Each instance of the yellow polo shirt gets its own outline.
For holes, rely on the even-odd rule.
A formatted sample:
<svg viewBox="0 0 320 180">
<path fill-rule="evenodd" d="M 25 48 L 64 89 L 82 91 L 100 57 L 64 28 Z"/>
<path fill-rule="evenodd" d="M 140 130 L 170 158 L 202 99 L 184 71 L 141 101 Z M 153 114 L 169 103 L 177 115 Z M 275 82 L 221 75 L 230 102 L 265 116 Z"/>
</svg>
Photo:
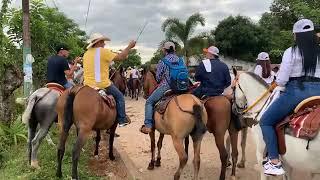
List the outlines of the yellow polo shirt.
<svg viewBox="0 0 320 180">
<path fill-rule="evenodd" d="M 109 78 L 109 67 L 112 60 L 118 55 L 110 50 L 103 48 L 89 48 L 83 57 L 84 80 L 84 85 L 87 85 L 94 88 L 106 88 L 110 86 L 111 82 Z"/>
</svg>

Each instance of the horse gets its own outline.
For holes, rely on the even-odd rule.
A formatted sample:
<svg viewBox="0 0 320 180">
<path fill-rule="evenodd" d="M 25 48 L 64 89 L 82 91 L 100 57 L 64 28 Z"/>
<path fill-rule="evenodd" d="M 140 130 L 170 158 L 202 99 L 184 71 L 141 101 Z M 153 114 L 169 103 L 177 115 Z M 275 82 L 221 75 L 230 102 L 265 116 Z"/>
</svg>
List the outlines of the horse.
<svg viewBox="0 0 320 180">
<path fill-rule="evenodd" d="M 125 95 L 127 83 L 126 85 L 126 79 L 123 75 L 123 68 L 120 68 L 119 72 L 118 70 L 110 70 L 110 79 L 114 84 L 123 94 L 124 95 Z"/>
<path fill-rule="evenodd" d="M 198 175 L 200 166 L 200 153 L 201 143 L 203 136 L 206 131 L 205 125 L 207 121 L 207 114 L 206 110 L 198 98 L 190 94 L 184 94 L 176 96 L 170 100 L 164 114 L 161 114 L 156 111 L 154 113 L 155 127 L 149 135 L 151 140 L 151 160 L 149 164 L 148 169 L 150 170 L 154 169 L 154 166 L 158 167 L 161 166 L 161 154 L 162 142 L 165 134 L 171 136 L 175 149 L 179 157 L 179 167 L 174 175 L 174 180 L 180 179 L 181 173 L 187 162 L 188 158 L 188 154 L 187 147 L 189 138 L 189 134 L 192 137 L 194 149 L 194 158 L 193 162 L 194 166 L 194 179 L 198 179 Z M 150 71 L 149 71 L 144 74 L 144 84 L 143 88 L 146 96 L 150 95 L 156 87 L 157 85 L 154 74 Z M 158 149 L 157 160 L 155 160 L 155 130 L 160 131 L 160 136 L 157 145 Z M 184 149 L 183 142 L 185 140 L 185 147 Z"/>
<path fill-rule="evenodd" d="M 27 101 L 27 105 L 25 110 L 22 116 L 23 123 L 27 124 L 28 128 L 28 155 L 29 163 L 32 168 L 38 169 L 40 168 L 37 157 L 38 148 L 43 139 L 47 135 L 50 128 L 53 122 L 57 121 L 57 114 L 54 110 L 60 93 L 58 91 L 54 90 L 45 87 L 37 90 L 30 95 Z M 37 131 L 38 124 L 40 129 Z"/>
<path fill-rule="evenodd" d="M 80 152 L 91 132 L 94 129 L 97 133 L 97 145 L 100 138 L 100 130 L 110 130 L 109 145 L 109 156 L 110 160 L 115 160 L 113 152 L 113 147 L 114 137 L 118 122 L 117 123 L 116 116 L 116 109 L 114 103 L 106 103 L 104 99 L 99 95 L 98 91 L 88 86 L 75 86 L 68 91 L 62 94 L 57 103 L 56 110 L 58 114 L 58 119 L 60 130 L 60 135 L 58 149 L 57 153 L 58 157 L 58 164 L 56 173 L 57 177 L 62 177 L 62 173 L 61 169 L 63 156 L 65 151 L 65 145 L 68 135 L 68 133 L 73 123 L 77 130 L 77 139 L 72 152 L 72 179 L 78 179 L 78 169 L 77 171 L 79 156 L 80 158 Z M 95 152 L 97 152 L 97 148 Z"/>
<path fill-rule="evenodd" d="M 309 143 L 310 147 L 314 147 L 306 150 L 305 146 L 307 144 L 305 140 L 286 135 L 286 142 L 287 150 L 286 154 L 282 156 L 283 162 L 284 167 L 287 173 L 284 178 L 288 180 L 292 179 L 293 168 L 297 168 L 301 171 L 311 172 L 313 180 L 318 179 L 316 176 L 320 175 L 320 137 L 319 135 Z M 251 72 L 245 72 L 237 75 L 237 72 L 234 70 L 238 80 L 237 81 L 235 89 L 235 103 L 239 109 L 243 109 L 247 106 L 252 107 L 245 115 L 254 119 L 259 123 L 263 110 L 265 109 L 265 105 L 271 94 L 268 90 L 269 86 L 258 76 Z M 263 156 L 265 151 L 265 144 L 263 140 L 261 129 L 259 125 L 256 125 L 252 128 L 255 141 L 257 145 L 257 150 L 256 154 L 258 162 L 258 165 L 261 165 L 263 160 Z M 261 180 L 269 179 L 269 177 L 265 176 L 263 170 L 262 165 L 261 168 Z M 261 99 L 258 102 L 257 99 Z"/>
<path fill-rule="evenodd" d="M 136 98 L 137 101 L 140 93 L 140 80 L 136 78 L 132 78 L 129 80 L 128 87 L 129 93 L 132 99 Z"/>
</svg>

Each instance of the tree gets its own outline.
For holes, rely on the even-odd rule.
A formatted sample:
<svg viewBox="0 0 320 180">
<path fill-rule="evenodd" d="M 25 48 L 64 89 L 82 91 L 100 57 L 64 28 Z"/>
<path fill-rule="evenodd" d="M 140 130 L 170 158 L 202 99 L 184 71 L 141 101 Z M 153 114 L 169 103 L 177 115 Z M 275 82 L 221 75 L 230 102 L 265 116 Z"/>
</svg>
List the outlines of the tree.
<svg viewBox="0 0 320 180">
<path fill-rule="evenodd" d="M 22 52 L 16 48 L 7 36 L 3 32 L 4 25 L 6 24 L 8 12 L 8 5 L 10 4 L 10 0 L 2 0 L 2 6 L 0 12 L 0 71 L 0 121 L 8 123 L 13 119 L 14 103 L 12 94 L 17 88 L 21 86 L 23 78 L 21 68 L 19 68 L 22 63 L 22 59 L 21 58 Z"/>
<path fill-rule="evenodd" d="M 142 63 L 141 64 L 141 59 L 140 55 L 137 51 L 136 49 L 131 49 L 128 55 L 127 59 L 124 60 L 120 62 L 115 62 L 115 67 L 118 67 L 120 65 L 125 68 L 136 66 L 140 66 Z"/>
<path fill-rule="evenodd" d="M 186 64 L 188 64 L 188 57 L 190 57 L 191 48 L 190 42 L 194 40 L 193 39 L 198 37 L 192 37 L 192 35 L 197 25 L 200 24 L 203 26 L 205 25 L 205 19 L 201 14 L 197 13 L 191 16 L 187 19 L 185 23 L 176 18 L 170 18 L 166 19 L 164 23 L 162 25 L 162 29 L 166 36 L 167 40 L 171 40 L 176 42 L 179 44 L 183 47 L 183 55 L 185 56 L 186 60 Z"/>
<path fill-rule="evenodd" d="M 252 22 L 249 18 L 241 16 L 235 16 L 237 17 L 230 16 L 219 23 L 215 31 L 215 41 L 221 52 L 225 55 L 249 61 L 254 61 L 257 54 L 262 51 L 266 51 L 268 49 L 269 45 L 268 39 L 266 39 L 267 35 L 265 31 L 260 27 Z"/>
<path fill-rule="evenodd" d="M 52 55 L 56 53 L 54 47 L 59 43 L 64 43 L 68 45 L 71 50 L 70 54 L 70 58 L 74 58 L 84 52 L 85 42 L 85 32 L 79 29 L 78 25 L 74 23 L 71 19 L 67 18 L 64 14 L 60 12 L 55 8 L 50 8 L 45 5 L 42 0 L 38 0 L 36 1 L 32 1 L 30 11 L 31 25 L 32 53 L 36 61 L 33 64 L 33 81 L 36 87 L 42 86 L 46 80 L 46 72 L 47 58 Z M 22 41 L 22 22 L 21 9 L 11 9 L 10 12 L 11 15 L 8 18 L 8 25 L 9 29 L 8 33 L 11 40 L 12 41 L 20 45 Z"/>
</svg>

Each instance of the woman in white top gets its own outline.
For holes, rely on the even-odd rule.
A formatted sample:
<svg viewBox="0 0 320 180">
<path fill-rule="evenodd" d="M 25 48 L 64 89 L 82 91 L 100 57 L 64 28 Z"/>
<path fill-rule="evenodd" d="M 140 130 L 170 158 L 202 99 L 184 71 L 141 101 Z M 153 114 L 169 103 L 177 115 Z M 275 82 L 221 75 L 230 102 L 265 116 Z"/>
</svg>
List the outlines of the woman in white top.
<svg viewBox="0 0 320 180">
<path fill-rule="evenodd" d="M 280 162 L 279 157 L 277 138 L 274 127 L 293 111 L 296 106 L 302 101 L 307 98 L 320 95 L 320 47 L 317 42 L 315 34 L 313 22 L 307 19 L 302 19 L 294 24 L 293 30 L 295 41 L 295 45 L 289 48 L 284 52 L 282 61 L 276 81 L 277 86 L 274 91 L 280 91 L 280 95 L 278 99 L 275 100 L 261 117 L 260 124 L 264 140 L 267 148 L 268 156 L 264 164 L 265 174 L 270 175 L 281 175 L 285 173 Z"/>
<path fill-rule="evenodd" d="M 269 54 L 265 52 L 261 52 L 258 56 L 257 60 L 257 64 L 255 68 L 254 73 L 261 77 L 264 81 L 270 85 L 274 80 L 274 73 L 271 69 L 271 64 L 269 56 Z"/>
</svg>

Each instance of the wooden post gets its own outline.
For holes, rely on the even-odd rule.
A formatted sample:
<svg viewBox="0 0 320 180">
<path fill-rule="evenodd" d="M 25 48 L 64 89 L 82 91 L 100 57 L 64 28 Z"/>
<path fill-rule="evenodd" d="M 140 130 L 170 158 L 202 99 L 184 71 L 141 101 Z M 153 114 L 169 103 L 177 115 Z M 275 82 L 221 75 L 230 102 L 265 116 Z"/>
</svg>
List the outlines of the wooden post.
<svg viewBox="0 0 320 180">
<path fill-rule="evenodd" d="M 28 97 L 32 91 L 32 65 L 33 59 L 31 53 L 31 43 L 30 24 L 30 19 L 29 4 L 29 0 L 22 0 L 23 18 L 23 61 L 24 81 L 24 97 Z"/>
</svg>

